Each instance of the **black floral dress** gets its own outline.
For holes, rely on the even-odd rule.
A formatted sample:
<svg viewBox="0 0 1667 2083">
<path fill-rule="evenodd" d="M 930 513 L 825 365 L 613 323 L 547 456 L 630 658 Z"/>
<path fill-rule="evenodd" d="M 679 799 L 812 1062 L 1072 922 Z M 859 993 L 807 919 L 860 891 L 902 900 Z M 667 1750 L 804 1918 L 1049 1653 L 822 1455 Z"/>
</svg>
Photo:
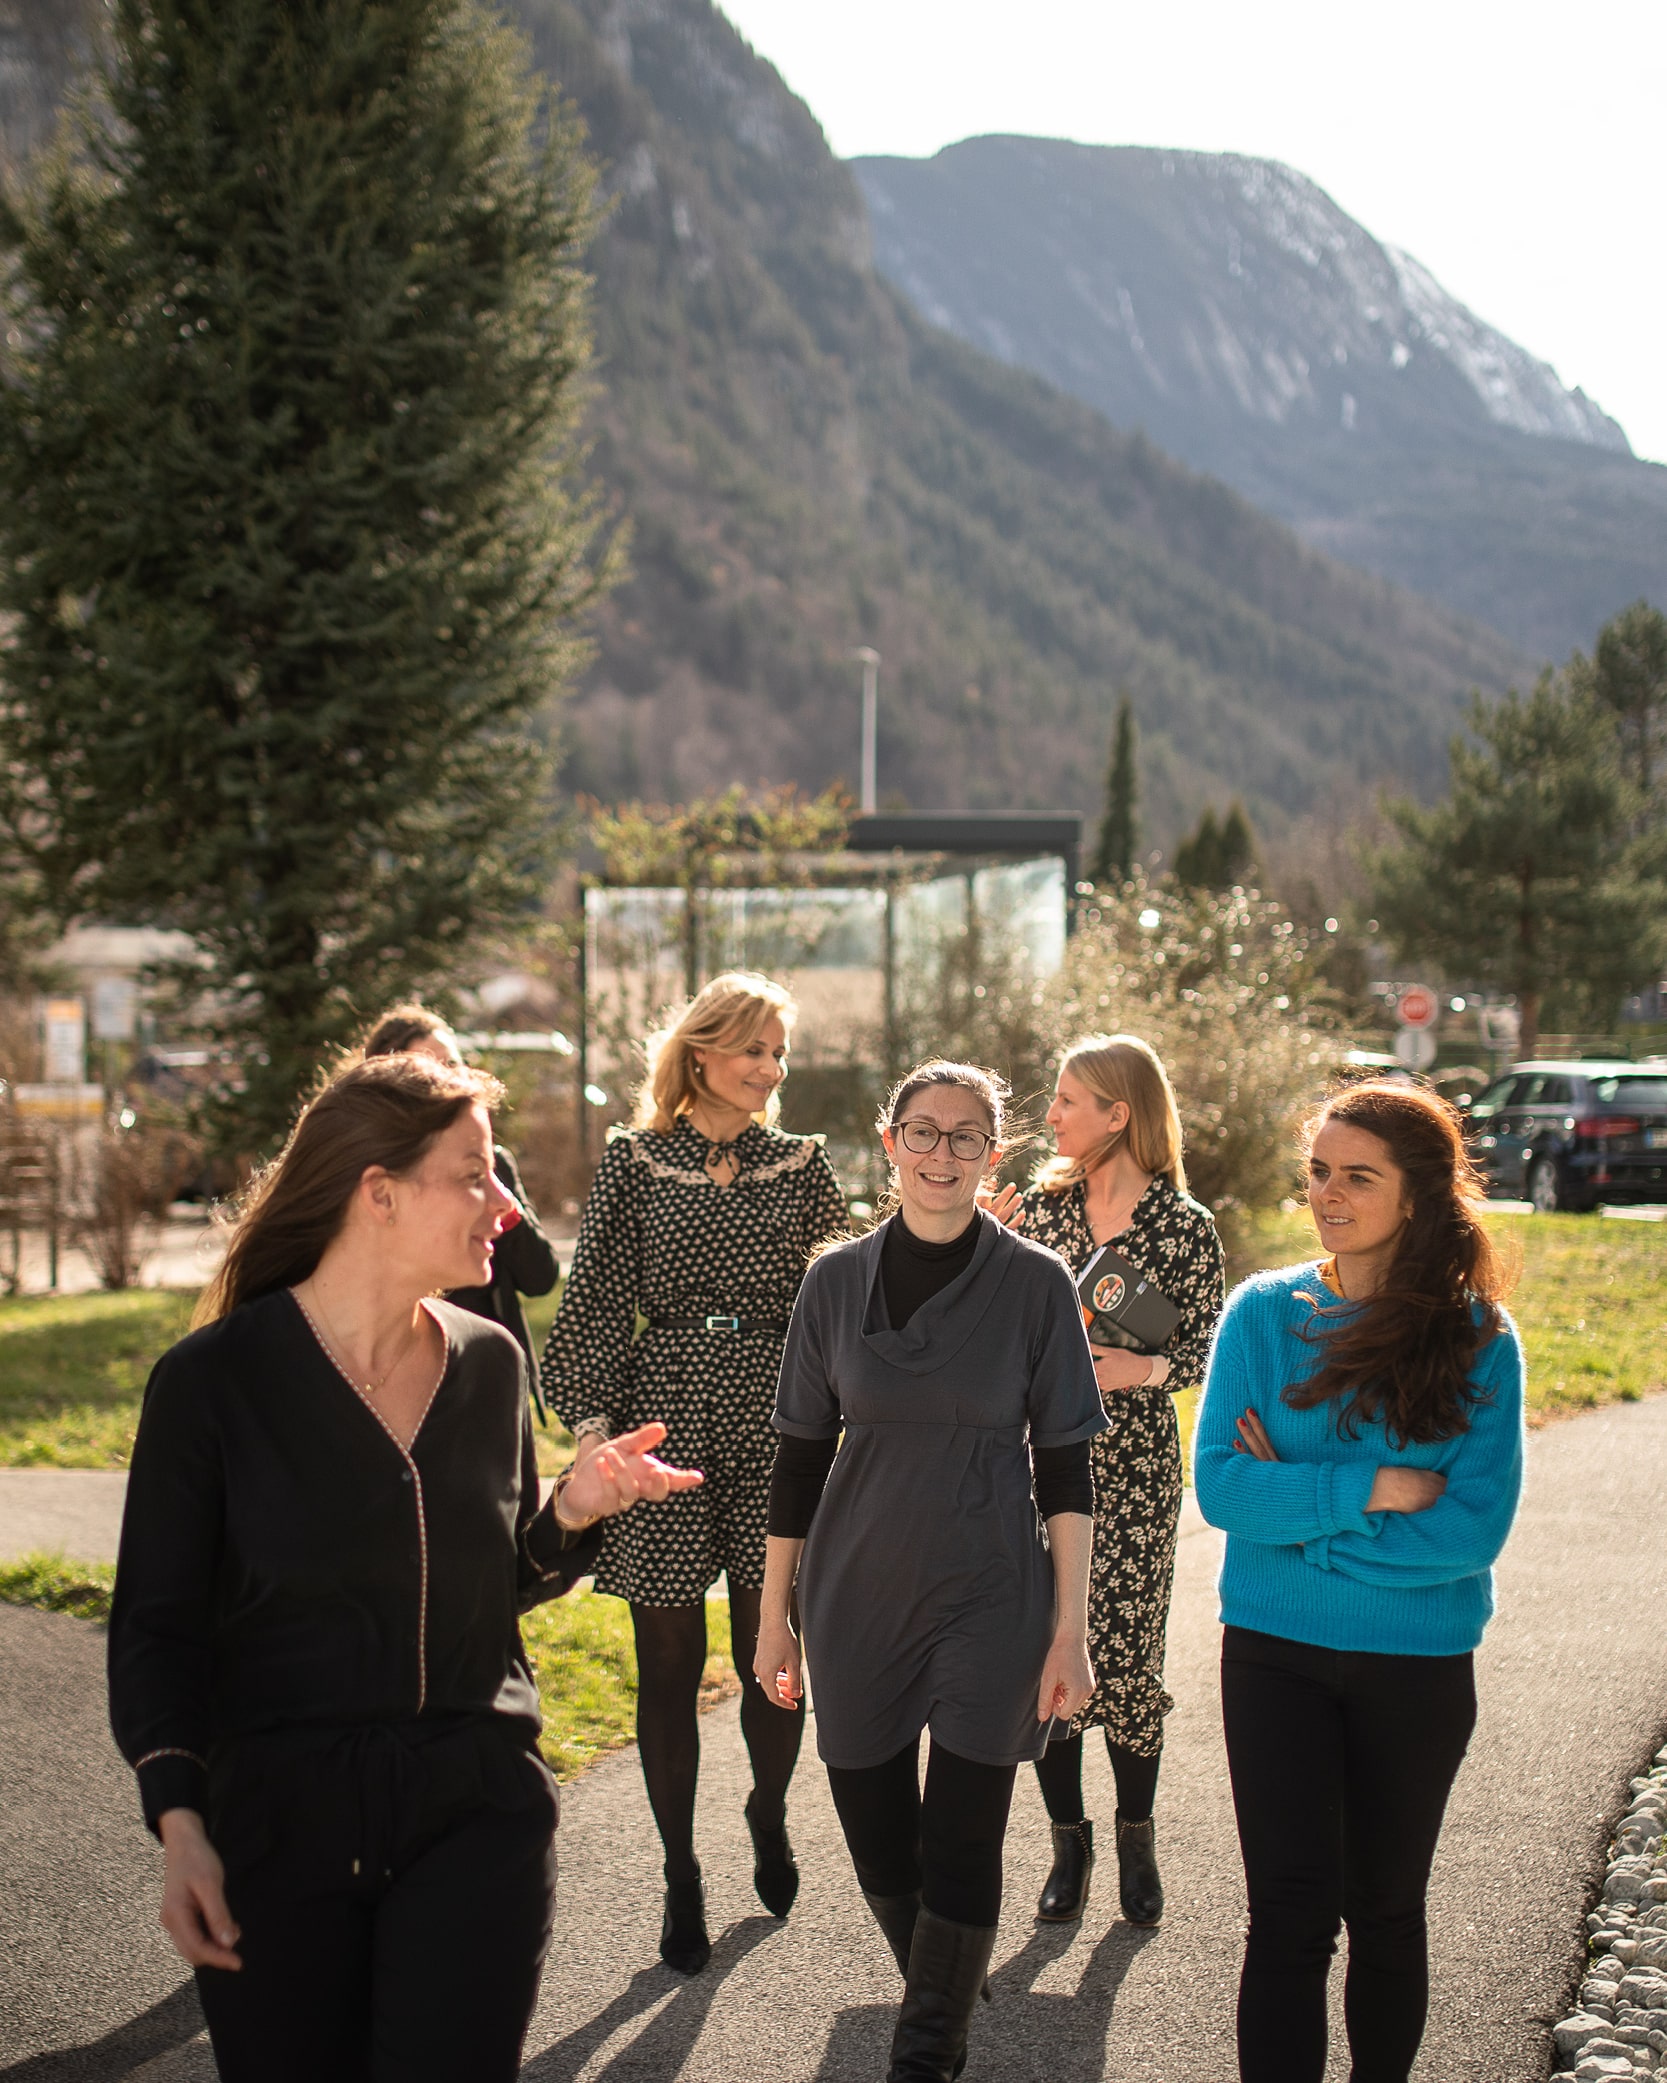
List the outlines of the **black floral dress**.
<svg viewBox="0 0 1667 2083">
<path fill-rule="evenodd" d="M 703 1470 L 705 1483 L 648 1511 L 609 1520 L 596 1570 L 597 1590 L 655 1607 L 698 1602 L 721 1573 L 740 1586 L 762 1588 L 767 1498 L 777 1439 L 771 1423 L 786 1329 L 812 1250 L 847 1222 L 844 1199 L 819 1137 L 799 1137 L 751 1124 L 731 1147 L 739 1172 L 732 1185 L 720 1185 L 706 1168 L 711 1146 L 685 1116 L 670 1135 L 631 1129 L 612 1136 L 588 1197 L 567 1285 L 542 1358 L 540 1379 L 550 1406 L 572 1430 L 595 1423 L 612 1434 L 656 1418 L 669 1428 L 662 1454 L 674 1464 Z M 779 1329 L 656 1329 L 663 1320 L 735 1316 Z"/>
<path fill-rule="evenodd" d="M 1110 1741 L 1147 1758 L 1162 1748 L 1163 1720 L 1174 1704 L 1162 1685 L 1166 1633 L 1184 1475 L 1172 1392 L 1200 1384 L 1225 1291 L 1222 1249 L 1210 1211 L 1159 1177 L 1149 1184 L 1113 1247 L 1152 1278 L 1183 1315 L 1165 1350 L 1171 1371 L 1164 1385 L 1105 1393 L 1110 1428 L 1091 1441 L 1096 1493 L 1088 1633 L 1097 1689 L 1072 1730 L 1101 1725 Z M 1096 1246 L 1087 1218 L 1085 1189 L 1080 1183 L 1055 1194 L 1033 1187 L 1024 1196 L 1024 1234 L 1058 1251 L 1075 1274 Z"/>
</svg>

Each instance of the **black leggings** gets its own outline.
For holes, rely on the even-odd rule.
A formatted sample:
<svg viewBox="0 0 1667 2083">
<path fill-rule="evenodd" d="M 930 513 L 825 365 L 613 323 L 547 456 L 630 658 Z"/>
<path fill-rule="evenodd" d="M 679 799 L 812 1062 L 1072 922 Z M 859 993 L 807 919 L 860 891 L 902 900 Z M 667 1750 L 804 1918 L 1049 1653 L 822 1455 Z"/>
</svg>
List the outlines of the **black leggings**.
<svg viewBox="0 0 1667 2083">
<path fill-rule="evenodd" d="M 919 1778 L 919 1737 L 882 1765 L 858 1769 L 827 1767 L 833 1799 L 861 1887 L 868 1894 L 887 1898 L 921 1891 L 924 1906 L 941 1918 L 967 1925 L 991 1928 L 998 1922 L 1002 1896 L 1002 1852 L 1017 1767 L 977 1764 L 931 1741 L 923 1795 Z"/>
<path fill-rule="evenodd" d="M 1428 2001 L 1425 1895 L 1446 1802 L 1476 1720 L 1472 1657 L 1340 1653 L 1229 1626 L 1224 1635 L 1221 1675 L 1225 1736 L 1251 1913 L 1237 2018 L 1241 2083 L 1321 2083 L 1327 2060 L 1326 1983 L 1340 1924 L 1347 1924 L 1350 1948 L 1343 1996 L 1354 2083 L 1405 2083 L 1422 2037 Z"/>
<path fill-rule="evenodd" d="M 1050 1821 L 1064 1826 L 1082 1822 L 1085 1814 L 1082 1787 L 1083 1735 L 1050 1742 L 1035 1769 Z M 1152 1815 L 1162 1753 L 1144 1757 L 1113 1741 L 1108 1732 L 1105 1743 L 1115 1778 L 1118 1817 L 1131 1822 L 1147 1821 Z"/>
<path fill-rule="evenodd" d="M 688 1882 L 700 1874 L 694 1850 L 694 1811 L 699 1758 L 698 1694 L 707 1655 L 706 1604 L 653 1607 L 631 1604 L 638 1666 L 637 1734 L 640 1756 L 651 1807 L 665 1850 L 666 1880 Z M 780 1827 L 802 1737 L 804 1714 L 774 1707 L 751 1676 L 761 1610 L 761 1591 L 745 1587 L 730 1587 L 731 1650 L 742 1685 L 740 1720 L 754 1779 L 753 1815 L 766 1828 Z"/>
</svg>

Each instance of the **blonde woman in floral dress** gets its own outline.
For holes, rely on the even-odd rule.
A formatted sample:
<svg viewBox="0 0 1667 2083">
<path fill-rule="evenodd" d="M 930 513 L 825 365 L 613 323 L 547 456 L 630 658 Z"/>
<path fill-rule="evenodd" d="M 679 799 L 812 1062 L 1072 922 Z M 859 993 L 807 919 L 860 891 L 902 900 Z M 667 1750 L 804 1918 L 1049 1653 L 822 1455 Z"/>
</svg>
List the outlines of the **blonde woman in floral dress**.
<svg viewBox="0 0 1667 2083">
<path fill-rule="evenodd" d="M 736 972 L 715 977 L 648 1046 L 649 1065 L 632 1126 L 612 1136 L 588 1197 L 562 1305 L 549 1336 L 540 1371 L 548 1403 L 578 1437 L 578 1467 L 617 1430 L 616 1412 L 649 1410 L 669 1428 L 665 1455 L 704 1472 L 704 1483 L 677 1500 L 650 1537 L 619 1539 L 611 1522 L 596 1567 L 596 1589 L 630 1602 L 637 1651 L 639 1755 L 665 1854 L 666 1898 L 660 1957 L 682 1973 L 699 1973 L 711 1954 L 693 1834 L 699 1751 L 698 1690 L 706 1658 L 706 1591 L 726 1575 L 736 1670 L 752 1668 L 764 1578 L 767 1502 L 777 1438 L 771 1423 L 787 1327 L 812 1251 L 846 1224 L 845 1204 L 820 1138 L 788 1135 L 775 1126 L 795 1007 L 787 990 L 759 975 Z M 793 1906 L 799 1878 L 785 1826 L 785 1799 L 798 1754 L 802 1718 L 781 1713 L 749 1685 L 740 1713 L 755 1782 L 746 1806 L 760 1900 L 779 1917 Z"/>
<path fill-rule="evenodd" d="M 1090 1036 L 1065 1054 L 1047 1117 L 1057 1152 L 1022 1199 L 1025 1234 L 1057 1251 L 1076 1274 L 1096 1247 L 1108 1243 L 1150 1278 L 1182 1316 L 1159 1355 L 1095 1345 L 1096 1371 L 1111 1427 L 1092 1441 L 1096 1501 L 1088 1637 L 1098 1687 L 1066 1739 L 1050 1744 L 1037 1770 L 1052 1829 L 1054 1863 L 1037 1908 L 1042 1921 L 1075 1921 L 1084 1913 L 1094 1861 L 1093 1824 L 1084 1817 L 1081 1746 L 1088 1727 L 1102 1728 L 1117 1787 L 1116 1837 L 1121 1908 L 1131 1923 L 1155 1924 L 1163 1910 L 1152 1815 L 1166 1716 L 1173 1704 L 1163 1685 L 1164 1646 L 1184 1482 L 1174 1392 L 1200 1384 L 1224 1292 L 1223 1254 L 1211 1213 L 1187 1194 L 1179 1114 L 1166 1072 L 1152 1048 L 1133 1036 Z"/>
</svg>

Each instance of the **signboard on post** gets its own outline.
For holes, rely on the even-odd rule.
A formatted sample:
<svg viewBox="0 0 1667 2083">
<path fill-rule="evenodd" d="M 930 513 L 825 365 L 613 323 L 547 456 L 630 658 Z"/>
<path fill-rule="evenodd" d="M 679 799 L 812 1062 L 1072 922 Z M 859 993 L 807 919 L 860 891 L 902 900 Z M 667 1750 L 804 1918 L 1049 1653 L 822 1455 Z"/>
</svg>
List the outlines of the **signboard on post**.
<svg viewBox="0 0 1667 2083">
<path fill-rule="evenodd" d="M 1434 1036 L 1427 1029 L 1405 1028 L 1395 1038 L 1395 1054 L 1398 1060 L 1409 1069 L 1420 1072 L 1426 1071 L 1435 1061 L 1437 1046 Z"/>
<path fill-rule="evenodd" d="M 1433 1029 L 1439 1016 L 1440 1002 L 1434 990 L 1422 984 L 1410 984 L 1401 992 L 1395 1007 L 1397 1021 L 1405 1030 L 1424 1031 Z"/>
</svg>

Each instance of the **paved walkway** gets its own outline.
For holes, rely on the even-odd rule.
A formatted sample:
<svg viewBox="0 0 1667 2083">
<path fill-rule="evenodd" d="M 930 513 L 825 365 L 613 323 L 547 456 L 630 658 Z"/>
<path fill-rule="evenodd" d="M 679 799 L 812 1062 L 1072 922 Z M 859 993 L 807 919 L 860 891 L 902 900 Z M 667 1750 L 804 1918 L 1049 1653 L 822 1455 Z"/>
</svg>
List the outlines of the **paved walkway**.
<svg viewBox="0 0 1667 2083">
<path fill-rule="evenodd" d="M 1532 1440 L 1526 1507 L 1501 1567 L 1501 1611 L 1481 1655 L 1482 1721 L 1456 1792 L 1434 1886 L 1435 1994 L 1417 2083 L 1544 2083 L 1548 2022 L 1560 2012 L 1580 1950 L 1585 1896 L 1628 1779 L 1667 1735 L 1667 1547 L 1658 1530 L 1667 1477 L 1667 1397 L 1558 1424 Z M 807 1876 L 799 1910 L 785 1927 L 762 1915 L 752 1895 L 740 1813 L 746 1775 L 733 1702 L 707 1720 L 700 1822 L 716 1948 L 710 1971 L 687 1983 L 657 1965 L 657 1861 L 633 1753 L 606 1760 L 566 1795 L 556 1947 L 530 2040 L 524 2083 L 873 2083 L 882 2073 L 897 1984 L 859 1906 L 820 1773 L 809 1767 L 795 1789 L 792 1821 Z M 103 1725 L 100 1634 L 59 1617 L 0 1607 L 0 1892 L 9 1925 L 0 1974 L 0 2078 L 5 2083 L 90 2083 L 140 2075 L 150 2083 L 205 2083 L 213 2074 L 189 1985 L 154 1924 L 157 1863 Z M 1242 1931 L 1242 1891 L 1214 1697 L 1216 1534 L 1203 1529 L 1181 1542 L 1168 1676 L 1177 1699 L 1158 1817 L 1171 1914 L 1155 1934 L 1121 1924 L 1106 1872 L 1080 1929 L 1035 1927 L 1029 1914 L 1046 1865 L 1045 1833 L 1033 1783 L 1021 1783 L 1009 1845 L 1009 1902 L 997 1955 L 996 2003 L 979 2019 L 968 2083 L 1232 2083 L 1231 2011 Z M 1089 1766 L 1092 1812 L 1109 1820 L 1113 1803 L 1103 1756 Z"/>
</svg>

